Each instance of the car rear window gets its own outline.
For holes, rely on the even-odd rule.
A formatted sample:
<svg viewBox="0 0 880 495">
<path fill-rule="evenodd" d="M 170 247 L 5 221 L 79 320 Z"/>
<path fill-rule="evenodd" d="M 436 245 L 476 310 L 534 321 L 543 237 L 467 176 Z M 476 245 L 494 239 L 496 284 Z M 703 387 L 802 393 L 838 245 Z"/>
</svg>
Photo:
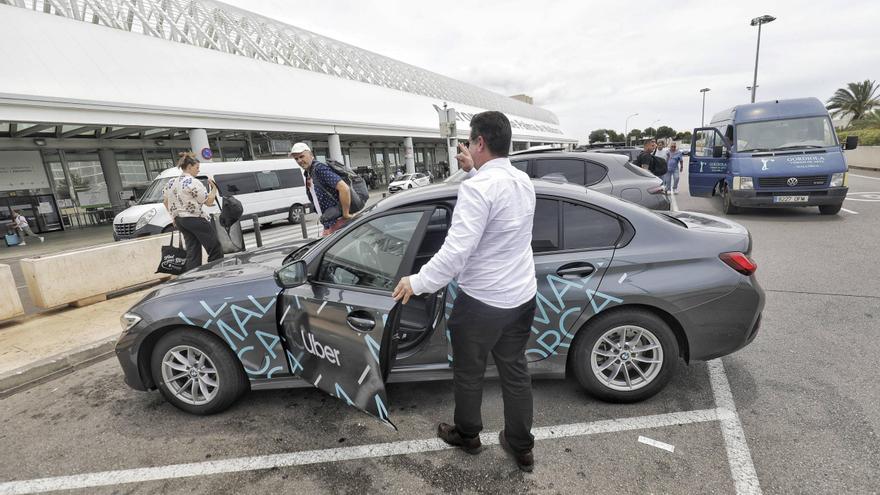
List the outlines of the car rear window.
<svg viewBox="0 0 880 495">
<path fill-rule="evenodd" d="M 656 176 L 649 171 L 637 166 L 631 162 L 627 162 L 624 166 L 629 170 L 634 173 L 641 176 L 648 177 L 654 177 Z"/>
</svg>

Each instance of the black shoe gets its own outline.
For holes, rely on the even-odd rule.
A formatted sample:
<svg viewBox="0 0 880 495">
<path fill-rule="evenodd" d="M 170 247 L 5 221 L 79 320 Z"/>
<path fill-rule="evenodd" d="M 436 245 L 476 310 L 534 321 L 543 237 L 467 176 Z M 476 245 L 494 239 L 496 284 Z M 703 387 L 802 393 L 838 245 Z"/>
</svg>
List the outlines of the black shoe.
<svg viewBox="0 0 880 495">
<path fill-rule="evenodd" d="M 531 449 L 521 453 L 514 452 L 507 441 L 503 430 L 499 432 L 499 442 L 502 447 L 509 455 L 513 457 L 519 469 L 525 472 L 532 472 L 534 467 L 534 457 Z"/>
<path fill-rule="evenodd" d="M 437 436 L 449 445 L 456 446 L 460 448 L 467 453 L 474 455 L 479 453 L 482 449 L 481 441 L 479 436 L 472 438 L 463 438 L 454 426 L 444 423 L 439 423 L 437 430 Z"/>
</svg>

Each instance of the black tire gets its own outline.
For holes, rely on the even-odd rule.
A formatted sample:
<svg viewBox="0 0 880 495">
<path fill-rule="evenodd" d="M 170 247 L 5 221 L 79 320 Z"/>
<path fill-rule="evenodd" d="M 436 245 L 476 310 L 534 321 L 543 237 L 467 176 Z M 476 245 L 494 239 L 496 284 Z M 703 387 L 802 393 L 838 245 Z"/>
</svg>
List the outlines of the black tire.
<svg viewBox="0 0 880 495">
<path fill-rule="evenodd" d="M 729 215 L 734 215 L 740 213 L 740 208 L 733 204 L 732 204 L 729 190 L 727 186 L 723 186 L 722 193 L 722 210 L 724 214 Z"/>
<path fill-rule="evenodd" d="M 290 207 L 289 211 L 288 218 L 289 223 L 294 224 L 298 224 L 302 222 L 305 215 L 305 211 L 302 205 L 295 204 Z"/>
<path fill-rule="evenodd" d="M 244 393 L 249 389 L 248 379 L 239 361 L 228 346 L 215 336 L 204 331 L 186 328 L 174 330 L 162 337 L 154 347 L 151 358 L 151 372 L 154 382 L 166 400 L 179 409 L 196 415 L 208 415 L 226 410 Z M 189 346 L 205 354 L 213 364 L 216 370 L 217 386 L 216 393 L 209 402 L 202 404 L 192 404 L 175 395 L 163 379 L 162 367 L 163 359 L 169 351 L 178 346 Z"/>
<path fill-rule="evenodd" d="M 642 401 L 656 394 L 666 386 L 675 373 L 679 360 L 679 348 L 675 335 L 669 327 L 660 317 L 648 311 L 639 309 L 617 311 L 599 316 L 578 332 L 573 345 L 569 362 L 570 369 L 582 387 L 591 395 L 601 400 L 618 403 L 628 403 Z M 614 329 L 625 327 L 639 327 L 647 331 L 659 342 L 662 358 L 657 371 L 651 372 L 650 364 L 645 367 L 650 380 L 634 390 L 620 390 L 613 388 L 605 381 L 596 376 L 591 363 L 593 349 L 602 336 Z M 644 366 L 630 357 L 629 365 L 619 368 L 626 373 L 634 366 Z M 644 351 L 654 353 L 651 357 L 641 352 L 640 357 L 657 358 L 657 351 Z M 638 375 L 632 375 L 639 381 Z"/>
<path fill-rule="evenodd" d="M 406 188 L 411 189 L 413 188 L 413 185 L 412 184 L 408 184 L 408 187 Z"/>
<path fill-rule="evenodd" d="M 837 215 L 842 208 L 842 202 L 841 204 L 829 205 L 819 205 L 820 215 Z"/>
</svg>

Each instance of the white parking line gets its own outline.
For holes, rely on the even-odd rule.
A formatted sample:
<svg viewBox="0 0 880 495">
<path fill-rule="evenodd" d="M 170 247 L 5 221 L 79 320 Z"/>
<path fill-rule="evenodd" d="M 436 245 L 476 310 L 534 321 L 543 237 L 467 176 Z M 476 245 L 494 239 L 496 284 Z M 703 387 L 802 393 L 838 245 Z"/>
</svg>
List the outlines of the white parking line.
<svg viewBox="0 0 880 495">
<path fill-rule="evenodd" d="M 848 174 L 849 176 L 875 180 L 880 180 L 880 177 L 876 177 L 866 176 L 849 173 Z"/>
<path fill-rule="evenodd" d="M 658 448 L 669 452 L 674 454 L 675 446 L 643 436 L 638 436 L 638 442 Z"/>
<path fill-rule="evenodd" d="M 436 438 L 279 454 L 145 468 L 111 471 L 0 483 L 0 494 L 19 494 L 78 489 L 200 476 L 297 466 L 447 450 L 453 448 Z M 729 410 L 707 409 L 691 411 L 584 423 L 580 423 L 534 428 L 532 432 L 537 440 L 544 440 L 690 424 L 731 419 Z M 481 443 L 495 446 L 498 442 L 498 432 L 481 433 Z"/>
<path fill-rule="evenodd" d="M 844 208 L 841 208 L 841 212 L 842 211 L 852 214 L 858 214 L 858 212 Z"/>
<path fill-rule="evenodd" d="M 738 495 L 749 494 L 758 495 L 762 493 L 742 425 L 738 416 L 733 398 L 723 365 L 720 359 L 715 359 L 707 363 L 710 375 L 710 379 L 716 406 L 720 412 L 724 410 L 727 414 L 721 421 L 721 428 L 731 472 Z"/>
</svg>

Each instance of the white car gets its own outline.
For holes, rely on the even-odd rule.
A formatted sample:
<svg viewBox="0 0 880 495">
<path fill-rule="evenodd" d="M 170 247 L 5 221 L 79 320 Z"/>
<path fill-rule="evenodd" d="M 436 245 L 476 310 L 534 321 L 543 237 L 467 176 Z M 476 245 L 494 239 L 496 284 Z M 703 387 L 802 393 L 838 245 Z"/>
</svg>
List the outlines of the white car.
<svg viewBox="0 0 880 495">
<path fill-rule="evenodd" d="M 403 190 L 430 185 L 430 178 L 425 174 L 421 173 L 405 174 L 400 178 L 390 183 L 388 189 L 390 194 Z"/>
</svg>

